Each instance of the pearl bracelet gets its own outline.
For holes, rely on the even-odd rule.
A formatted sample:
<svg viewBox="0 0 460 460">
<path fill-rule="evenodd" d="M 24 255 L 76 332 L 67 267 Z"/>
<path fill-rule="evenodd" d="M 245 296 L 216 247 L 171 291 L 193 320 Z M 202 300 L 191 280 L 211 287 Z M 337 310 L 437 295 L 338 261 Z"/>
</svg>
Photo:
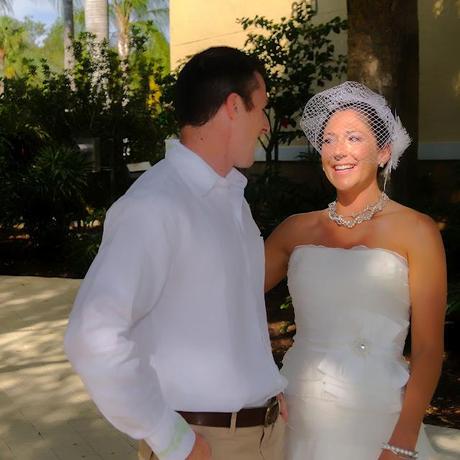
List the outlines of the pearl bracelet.
<svg viewBox="0 0 460 460">
<path fill-rule="evenodd" d="M 387 450 L 403 458 L 408 459 L 417 459 L 418 457 L 418 451 L 406 449 L 395 446 L 394 446 L 388 443 L 384 443 L 383 442 L 382 449 Z"/>
</svg>

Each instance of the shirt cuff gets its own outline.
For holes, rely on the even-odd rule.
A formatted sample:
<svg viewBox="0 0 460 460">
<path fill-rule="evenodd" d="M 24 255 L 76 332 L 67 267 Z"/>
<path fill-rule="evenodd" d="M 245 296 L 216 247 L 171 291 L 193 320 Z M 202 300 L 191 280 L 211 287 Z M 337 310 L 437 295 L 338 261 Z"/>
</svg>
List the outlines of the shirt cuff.
<svg viewBox="0 0 460 460">
<path fill-rule="evenodd" d="M 156 431 L 145 439 L 147 443 L 151 448 L 159 460 L 184 460 L 190 453 L 195 442 L 195 434 L 185 420 L 176 412 L 168 410 L 164 415 Z"/>
</svg>

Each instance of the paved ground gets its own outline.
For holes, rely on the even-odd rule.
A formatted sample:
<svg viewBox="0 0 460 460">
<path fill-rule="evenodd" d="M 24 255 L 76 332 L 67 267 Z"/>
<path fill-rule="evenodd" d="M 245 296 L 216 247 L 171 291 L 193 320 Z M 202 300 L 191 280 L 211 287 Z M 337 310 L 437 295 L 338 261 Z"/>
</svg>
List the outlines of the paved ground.
<svg viewBox="0 0 460 460">
<path fill-rule="evenodd" d="M 73 372 L 63 353 L 62 340 L 71 304 L 79 284 L 79 280 L 25 277 L 0 277 L 0 460 L 136 460 L 135 441 L 113 429 L 102 417 L 90 400 L 79 379 Z M 446 460 L 460 459 L 460 431 L 429 426 L 427 430 L 432 442 L 442 452 L 441 459 Z"/>
</svg>

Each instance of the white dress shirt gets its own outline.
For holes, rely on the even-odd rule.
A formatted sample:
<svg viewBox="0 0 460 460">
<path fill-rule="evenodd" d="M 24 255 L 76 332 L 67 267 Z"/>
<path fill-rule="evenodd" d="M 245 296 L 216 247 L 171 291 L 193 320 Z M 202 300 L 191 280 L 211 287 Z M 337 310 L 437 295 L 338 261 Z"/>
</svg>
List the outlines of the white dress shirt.
<svg viewBox="0 0 460 460">
<path fill-rule="evenodd" d="M 142 176 L 108 211 L 100 250 L 80 288 L 71 316 L 65 339 L 66 353 L 100 410 L 115 427 L 137 439 L 145 439 L 161 460 L 183 460 L 190 452 L 195 438 L 193 432 L 176 411 L 234 412 L 244 407 L 257 406 L 284 389 L 286 383 L 273 361 L 268 333 L 264 299 L 264 259 L 263 240 L 243 195 L 246 178 L 234 169 L 223 179 L 203 160 L 176 140 L 170 144 L 165 158 Z"/>
</svg>

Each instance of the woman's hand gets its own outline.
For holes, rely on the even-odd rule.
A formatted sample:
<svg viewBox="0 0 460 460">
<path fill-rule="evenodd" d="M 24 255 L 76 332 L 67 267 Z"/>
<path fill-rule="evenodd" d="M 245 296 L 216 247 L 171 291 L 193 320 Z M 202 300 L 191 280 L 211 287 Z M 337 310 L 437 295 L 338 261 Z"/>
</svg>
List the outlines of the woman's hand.
<svg viewBox="0 0 460 460">
<path fill-rule="evenodd" d="M 387 450 L 382 450 L 382 451 L 379 457 L 378 456 L 378 460 L 401 460 L 401 457 Z"/>
</svg>

